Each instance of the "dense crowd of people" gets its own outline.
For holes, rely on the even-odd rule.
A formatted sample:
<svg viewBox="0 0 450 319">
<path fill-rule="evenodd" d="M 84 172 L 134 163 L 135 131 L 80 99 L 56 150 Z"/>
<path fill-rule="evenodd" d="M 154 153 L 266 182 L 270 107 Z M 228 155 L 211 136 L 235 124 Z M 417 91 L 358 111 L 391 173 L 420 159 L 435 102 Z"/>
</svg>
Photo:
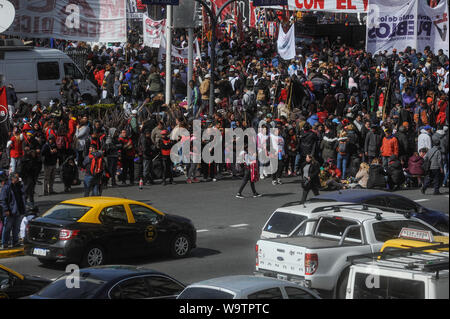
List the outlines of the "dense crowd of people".
<svg viewBox="0 0 450 319">
<path fill-rule="evenodd" d="M 90 46 L 84 43 L 56 42 L 64 50 L 68 45 L 86 49 L 85 74 L 98 88 L 100 103 L 115 105 L 108 109 L 94 112 L 80 106 L 85 105 L 74 81 L 69 78 L 64 79 L 60 93 L 48 106 L 37 102 L 32 106 L 23 100 L 18 101 L 12 85 L 7 88 L 10 113 L 8 124 L 10 136 L 6 144 L 1 146 L 2 189 L 0 198 L 4 217 L 3 247 L 10 243 L 9 231 L 20 227 L 20 219 L 13 217 L 24 215 L 35 207 L 36 186 L 42 184 L 41 196 L 55 195 L 55 179 L 59 176 L 64 185 L 64 191 L 70 193 L 73 186 L 83 184 L 85 196 L 100 195 L 105 187 L 119 183 L 131 185 L 153 184 L 161 178 L 163 184 L 172 183 L 175 176 L 185 174 L 186 184 L 244 177 L 237 195 L 240 199 L 245 185 L 250 182 L 254 196 L 259 197 L 254 184 L 258 179 L 270 178 L 274 187 L 282 184 L 282 177 L 299 176 L 303 190 L 301 201 L 305 201 L 309 192 L 350 188 L 378 188 L 392 191 L 407 187 L 418 187 L 423 193 L 432 185 L 436 196 L 441 186 L 448 186 L 449 167 L 448 132 L 448 101 L 449 59 L 440 49 L 436 55 L 428 48 L 421 52 L 409 47 L 387 52 L 369 53 L 342 43 L 338 39 L 324 47 L 302 44 L 295 59 L 286 61 L 277 56 L 276 42 L 248 31 L 244 39 L 223 37 L 216 46 L 217 66 L 211 75 L 207 43 L 202 44 L 202 57 L 195 61 L 193 79 L 187 79 L 186 65 L 176 64 L 173 69 L 171 105 L 164 104 L 164 61 L 158 61 L 157 50 L 144 47 L 136 34 L 134 42 L 104 46 Z M 254 128 L 258 135 L 257 144 L 262 145 L 273 139 L 280 148 L 277 157 L 277 170 L 268 175 L 268 166 L 254 165 L 258 156 L 244 148 L 244 165 L 223 162 L 173 163 L 170 159 L 170 149 L 178 141 L 175 137 L 178 129 L 186 129 L 193 133 L 193 119 L 201 120 L 203 130 L 214 127 L 222 132 L 227 128 Z M 187 46 L 186 35 L 175 35 L 175 46 Z M 209 105 L 209 89 L 212 80 L 215 85 L 214 105 Z M 191 103 L 187 103 L 187 86 L 192 88 Z M 15 234 L 11 245 L 18 245 L 18 238 Z M 208 139 L 200 144 L 206 148 Z"/>
</svg>

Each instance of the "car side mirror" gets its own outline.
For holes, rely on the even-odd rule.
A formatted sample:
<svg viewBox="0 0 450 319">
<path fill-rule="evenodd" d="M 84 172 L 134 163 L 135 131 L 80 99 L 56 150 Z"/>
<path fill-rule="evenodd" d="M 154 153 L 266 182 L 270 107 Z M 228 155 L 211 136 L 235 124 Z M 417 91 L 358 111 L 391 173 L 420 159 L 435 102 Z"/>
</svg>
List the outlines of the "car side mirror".
<svg viewBox="0 0 450 319">
<path fill-rule="evenodd" d="M 11 287 L 10 283 L 10 280 L 8 279 L 3 280 L 0 284 L 0 290 L 5 291 L 3 290 L 7 290 Z"/>
<path fill-rule="evenodd" d="M 419 208 L 418 206 L 417 212 L 421 214 L 426 213 L 426 209 L 424 207 L 420 206 Z"/>
</svg>

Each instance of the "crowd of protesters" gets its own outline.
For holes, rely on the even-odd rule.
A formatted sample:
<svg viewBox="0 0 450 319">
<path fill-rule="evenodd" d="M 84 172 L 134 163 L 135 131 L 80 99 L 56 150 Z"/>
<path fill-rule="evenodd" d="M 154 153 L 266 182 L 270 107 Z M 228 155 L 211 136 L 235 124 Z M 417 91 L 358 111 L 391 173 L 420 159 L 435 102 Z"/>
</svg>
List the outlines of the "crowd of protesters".
<svg viewBox="0 0 450 319">
<path fill-rule="evenodd" d="M 186 66 L 177 64 L 172 70 L 172 104 L 164 105 L 164 61 L 158 61 L 157 51 L 142 46 L 136 34 L 133 42 L 107 47 L 56 41 L 61 48 L 76 45 L 86 50 L 85 76 L 98 86 L 100 104 L 114 104 L 121 116 L 119 123 L 111 120 L 112 113 L 95 113 L 78 106 L 86 102 L 79 96 L 75 82 L 68 78 L 63 81 L 60 95 L 48 105 L 17 100 L 12 86 L 8 87 L 8 103 L 14 111 L 10 115 L 10 137 L 1 150 L 0 169 L 3 169 L 1 198 L 5 230 L 16 229 L 19 222 L 10 218 L 35 207 L 36 185 L 42 185 L 41 196 L 54 195 L 55 179 L 59 176 L 64 185 L 64 191 L 70 193 L 73 186 L 83 184 L 85 196 L 100 195 L 105 187 L 121 184 L 153 184 L 161 178 L 163 184 L 172 183 L 175 175 L 184 174 L 187 184 L 244 177 L 236 197 L 243 198 L 242 192 L 247 182 L 251 183 L 253 196 L 259 197 L 254 184 L 259 179 L 270 178 L 274 188 L 283 183 L 282 177 L 299 176 L 303 190 L 302 201 L 306 200 L 309 191 L 335 190 L 349 188 L 378 188 L 392 191 L 407 187 L 416 187 L 424 193 L 432 185 L 436 196 L 441 186 L 448 186 L 449 167 L 448 132 L 448 101 L 449 59 L 440 49 L 436 55 L 428 47 L 421 53 L 410 47 L 372 54 L 341 43 L 339 38 L 323 47 L 302 44 L 295 59 L 286 62 L 276 55 L 276 42 L 249 31 L 243 38 L 223 36 L 216 47 L 217 65 L 211 76 L 207 44 L 202 44 L 202 58 L 195 61 L 193 79 L 187 79 Z M 248 151 L 247 143 L 243 152 L 244 164 L 204 162 L 200 164 L 174 163 L 170 160 L 170 149 L 177 142 L 176 131 L 183 128 L 192 132 L 194 119 L 201 120 L 203 130 L 214 127 L 222 132 L 227 128 L 254 128 L 258 135 L 257 142 L 260 146 L 271 140 L 279 146 L 277 171 L 269 173 L 265 165 L 255 165 L 258 156 Z M 175 46 L 187 46 L 185 34 L 175 36 Z M 215 85 L 214 105 L 209 105 L 209 90 L 212 80 Z M 192 88 L 191 103 L 187 103 L 187 85 Z M 9 242 L 9 231 L 4 232 L 3 245 Z M 209 141 L 202 141 L 204 148 Z"/>
</svg>

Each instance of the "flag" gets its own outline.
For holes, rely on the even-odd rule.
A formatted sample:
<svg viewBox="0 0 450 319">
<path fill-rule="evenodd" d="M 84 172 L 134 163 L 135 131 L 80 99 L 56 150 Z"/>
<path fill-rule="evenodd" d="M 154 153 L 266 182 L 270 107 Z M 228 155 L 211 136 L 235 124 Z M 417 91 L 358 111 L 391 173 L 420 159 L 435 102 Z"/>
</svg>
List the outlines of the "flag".
<svg viewBox="0 0 450 319">
<path fill-rule="evenodd" d="M 281 26 L 280 26 L 279 30 L 277 43 L 278 53 L 282 59 L 286 60 L 290 60 L 294 58 L 295 58 L 296 53 L 295 46 L 295 28 L 293 23 L 292 25 L 287 33 L 286 34 Z"/>
</svg>

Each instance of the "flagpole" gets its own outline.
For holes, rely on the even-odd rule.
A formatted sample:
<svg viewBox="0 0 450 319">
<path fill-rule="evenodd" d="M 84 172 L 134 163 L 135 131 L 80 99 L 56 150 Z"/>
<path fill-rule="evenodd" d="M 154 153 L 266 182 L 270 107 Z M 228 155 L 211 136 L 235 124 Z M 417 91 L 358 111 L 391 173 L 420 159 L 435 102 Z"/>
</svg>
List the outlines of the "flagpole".
<svg viewBox="0 0 450 319">
<path fill-rule="evenodd" d="M 171 74 L 172 72 L 171 67 L 172 33 L 172 14 L 173 8 L 171 5 L 167 5 L 167 12 L 166 35 L 166 67 L 165 82 L 166 80 L 165 87 L 165 103 L 169 108 L 171 100 L 171 78 L 172 80 Z"/>
<path fill-rule="evenodd" d="M 193 44 L 194 32 L 193 28 L 188 28 L 188 62 L 187 83 L 187 98 L 188 106 L 189 108 L 192 102 L 191 96 L 192 94 L 192 89 L 189 84 L 189 83 L 192 79 L 193 73 Z"/>
</svg>

